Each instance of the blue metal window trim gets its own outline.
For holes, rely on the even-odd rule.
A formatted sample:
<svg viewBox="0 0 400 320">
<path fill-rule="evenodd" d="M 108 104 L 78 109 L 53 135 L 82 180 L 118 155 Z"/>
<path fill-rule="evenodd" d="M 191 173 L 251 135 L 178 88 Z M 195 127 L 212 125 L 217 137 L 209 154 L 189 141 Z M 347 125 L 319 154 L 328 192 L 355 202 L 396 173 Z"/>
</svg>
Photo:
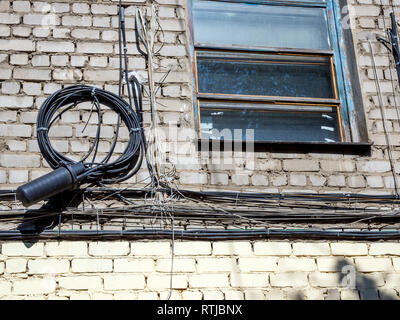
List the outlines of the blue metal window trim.
<svg viewBox="0 0 400 320">
<path fill-rule="evenodd" d="M 212 1 L 242 3 L 265 5 L 293 6 L 310 7 L 318 7 L 326 8 L 330 35 L 330 39 L 332 43 L 333 57 L 338 93 L 340 101 L 340 113 L 342 126 L 344 133 L 344 142 L 359 142 L 357 124 L 354 116 L 355 112 L 353 97 L 353 93 L 350 79 L 349 70 L 346 60 L 344 39 L 341 21 L 341 9 L 336 0 L 314 1 L 309 1 L 259 0 L 202 0 L 205 1 Z M 192 10 L 193 6 L 193 0 L 187 0 L 187 25 L 190 48 L 190 56 L 194 75 L 196 74 L 195 65 L 195 48 L 201 46 L 195 46 L 193 29 L 194 27 Z M 197 133 L 200 133 L 199 112 L 199 105 L 196 90 L 193 90 L 194 113 L 195 125 Z M 196 83 L 195 76 L 193 76 L 193 87 L 196 88 Z M 270 50 L 274 52 L 274 48 L 265 47 L 265 51 Z M 289 49 L 293 53 L 302 51 L 300 50 L 293 50 Z M 248 50 L 253 51 L 250 47 Z"/>
</svg>

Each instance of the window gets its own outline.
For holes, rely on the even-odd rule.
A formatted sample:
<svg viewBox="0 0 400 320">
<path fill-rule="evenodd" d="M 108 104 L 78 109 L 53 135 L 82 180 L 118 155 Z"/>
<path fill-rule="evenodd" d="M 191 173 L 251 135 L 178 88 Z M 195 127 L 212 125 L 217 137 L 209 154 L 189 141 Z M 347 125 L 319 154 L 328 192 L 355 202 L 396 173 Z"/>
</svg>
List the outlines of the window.
<svg viewBox="0 0 400 320">
<path fill-rule="evenodd" d="M 227 1 L 189 0 L 190 24 L 195 92 L 195 111 L 200 138 L 221 139 L 214 135 L 215 129 L 221 132 L 225 129 L 242 129 L 241 139 L 245 139 L 246 129 L 254 129 L 254 140 L 259 141 L 328 142 L 349 142 L 357 140 L 356 129 L 352 125 L 349 115 L 353 108 L 351 81 L 345 80 L 349 77 L 342 47 L 343 43 L 339 12 L 333 0 L 292 0 L 288 1 L 234 0 Z"/>
</svg>

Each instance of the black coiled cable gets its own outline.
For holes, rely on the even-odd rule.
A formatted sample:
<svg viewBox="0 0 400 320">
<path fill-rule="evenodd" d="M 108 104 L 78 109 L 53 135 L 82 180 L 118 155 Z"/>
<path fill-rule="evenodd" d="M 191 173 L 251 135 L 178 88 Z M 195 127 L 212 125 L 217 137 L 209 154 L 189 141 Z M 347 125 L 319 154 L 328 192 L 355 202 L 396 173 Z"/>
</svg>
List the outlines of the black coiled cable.
<svg viewBox="0 0 400 320">
<path fill-rule="evenodd" d="M 93 102 L 91 114 L 94 107 L 97 109 L 98 125 L 95 139 L 87 154 L 81 161 L 86 170 L 77 177 L 78 181 L 99 184 L 111 184 L 121 182 L 133 176 L 140 168 L 143 160 L 142 143 L 142 135 L 141 122 L 138 116 L 132 109 L 129 104 L 118 96 L 110 92 L 90 86 L 80 85 L 75 85 L 60 90 L 51 95 L 43 104 L 39 112 L 37 120 L 37 137 L 40 149 L 44 157 L 51 167 L 55 169 L 63 165 L 70 165 L 76 162 L 63 155 L 54 149 L 51 144 L 48 133 L 53 123 L 60 118 L 62 114 L 75 107 L 77 104 L 85 102 Z M 118 121 L 116 133 L 113 143 L 108 154 L 99 162 L 94 162 L 100 138 L 102 117 L 100 105 L 104 105 L 117 113 L 122 121 L 127 127 L 129 134 L 129 141 L 122 155 L 114 161 L 109 162 L 115 147 L 119 130 L 119 121 Z M 92 161 L 86 161 L 92 153 L 93 154 Z M 63 110 L 54 118 L 55 113 L 63 108 Z"/>
</svg>

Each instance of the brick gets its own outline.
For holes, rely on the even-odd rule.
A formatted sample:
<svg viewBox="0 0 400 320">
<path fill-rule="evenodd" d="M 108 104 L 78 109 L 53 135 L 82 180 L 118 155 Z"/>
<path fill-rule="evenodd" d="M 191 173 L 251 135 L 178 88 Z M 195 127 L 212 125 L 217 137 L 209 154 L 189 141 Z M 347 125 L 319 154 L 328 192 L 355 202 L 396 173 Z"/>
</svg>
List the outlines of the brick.
<svg viewBox="0 0 400 320">
<path fill-rule="evenodd" d="M 4 0 L 0 2 L 0 12 L 7 12 L 10 8 L 10 1 L 6 0 Z"/>
<path fill-rule="evenodd" d="M 138 299 L 138 295 L 136 293 L 130 292 L 117 292 L 113 294 L 114 298 L 114 300 L 134 300 Z"/>
<path fill-rule="evenodd" d="M 222 300 L 224 299 L 224 295 L 223 292 L 219 291 L 203 291 L 203 299 L 206 300 Z"/>
<path fill-rule="evenodd" d="M 55 292 L 56 286 L 56 280 L 48 278 L 42 279 L 31 279 L 17 280 L 13 282 L 13 294 L 25 294 L 29 295 L 36 294 L 47 294 Z"/>
<path fill-rule="evenodd" d="M 245 255 L 250 256 L 253 254 L 252 249 L 250 242 L 242 241 L 231 241 L 227 242 L 223 241 L 225 242 L 214 242 L 213 245 L 213 254 L 216 255 L 241 255 L 241 256 Z"/>
<path fill-rule="evenodd" d="M 158 300 L 158 293 L 156 292 L 139 292 L 138 295 L 138 300 Z"/>
<path fill-rule="evenodd" d="M 346 185 L 345 178 L 344 176 L 338 176 L 332 175 L 328 177 L 328 186 L 339 187 L 347 186 Z"/>
<path fill-rule="evenodd" d="M 200 291 L 196 291 L 186 290 L 182 292 L 182 296 L 183 300 L 201 300 L 203 299 L 203 295 Z"/>
<path fill-rule="evenodd" d="M 115 256 L 128 255 L 130 251 L 129 244 L 128 242 L 94 242 L 89 244 L 89 254 L 95 256 Z"/>
<path fill-rule="evenodd" d="M 251 181 L 252 185 L 259 186 L 268 185 L 268 180 L 267 176 L 258 174 L 254 174 L 251 178 Z"/>
<path fill-rule="evenodd" d="M 178 45 L 174 45 L 176 46 L 162 46 L 164 47 L 160 50 L 160 54 L 161 56 L 176 57 L 182 57 L 186 55 L 186 49 L 184 46 Z"/>
<path fill-rule="evenodd" d="M 51 78 L 51 70 L 43 69 L 33 69 L 15 68 L 14 71 L 14 79 L 29 80 L 50 80 Z"/>
<path fill-rule="evenodd" d="M 171 254 L 170 243 L 168 242 L 132 242 L 131 245 L 131 254 L 137 256 L 163 256 L 167 255 L 167 256 Z M 176 242 L 175 245 L 176 247 Z"/>
<path fill-rule="evenodd" d="M 16 26 L 17 27 L 13 27 L 13 35 L 17 37 L 29 37 L 29 36 L 31 33 L 31 29 L 30 27 L 26 27 Z"/>
<path fill-rule="evenodd" d="M 207 174 L 196 172 L 181 172 L 180 175 L 180 180 L 181 184 L 207 184 Z"/>
<path fill-rule="evenodd" d="M 80 14 L 84 14 L 89 13 L 89 5 L 85 3 L 75 3 L 73 4 L 72 5 L 72 11 L 75 13 Z"/>
<path fill-rule="evenodd" d="M 37 44 L 37 51 L 46 52 L 58 52 L 62 53 L 69 52 L 74 52 L 75 48 L 74 44 L 72 42 L 64 41 L 39 41 Z"/>
<path fill-rule="evenodd" d="M 90 295 L 86 293 L 73 293 L 75 294 L 71 294 L 69 298 L 71 300 L 90 300 Z"/>
<path fill-rule="evenodd" d="M 362 172 L 366 172 L 381 173 L 387 172 L 391 170 L 389 161 L 369 161 L 362 164 L 358 164 L 358 170 Z"/>
<path fill-rule="evenodd" d="M 31 126 L 25 125 L 0 125 L 0 136 L 11 137 L 30 137 L 31 135 L 31 130 L 32 130 Z M 6 158 L 7 160 L 10 156 L 10 155 Z M 0 100 L 1 102 L 1 97 Z"/>
<path fill-rule="evenodd" d="M 50 64 L 49 56 L 45 55 L 34 55 L 31 61 L 32 66 L 49 66 Z"/>
<path fill-rule="evenodd" d="M 150 275 L 147 279 L 147 287 L 150 289 L 161 289 L 165 288 L 166 289 L 170 288 L 170 279 L 171 279 L 169 275 Z M 172 288 L 175 289 L 186 289 L 187 287 L 187 279 L 186 275 L 173 275 L 172 278 Z"/>
<path fill-rule="evenodd" d="M 23 85 L 23 92 L 27 94 L 28 95 L 41 95 L 41 84 L 39 83 L 34 83 L 24 82 Z"/>
<path fill-rule="evenodd" d="M 73 131 L 71 126 L 64 126 L 58 125 L 60 126 L 52 126 L 49 131 L 48 133 L 49 137 L 72 137 Z"/>
<path fill-rule="evenodd" d="M 40 27 L 36 27 L 34 28 L 33 28 L 32 32 L 35 37 L 42 38 L 47 38 L 50 34 L 50 28 L 46 27 L 42 28 Z M 53 31 L 54 33 L 54 30 Z"/>
<path fill-rule="evenodd" d="M 278 269 L 280 272 L 297 271 L 314 271 L 316 267 L 314 259 L 306 258 L 282 258 L 278 260 Z"/>
<path fill-rule="evenodd" d="M 30 10 L 30 2 L 28 1 L 13 1 L 12 5 L 13 7 L 13 11 L 16 12 L 29 12 Z"/>
<path fill-rule="evenodd" d="M 36 155 L 20 155 L 0 154 L 0 165 L 4 167 L 39 167 L 40 165 L 40 156 Z"/>
<path fill-rule="evenodd" d="M 11 288 L 12 286 L 10 282 L 6 281 L 2 281 L 4 280 L 0 281 L 0 296 L 4 296 L 11 293 Z"/>
<path fill-rule="evenodd" d="M 331 257 L 323 257 L 317 259 L 317 266 L 319 271 L 324 272 L 342 272 L 342 268 L 347 265 L 353 265 L 353 263 L 351 260 L 347 259 Z"/>
<path fill-rule="evenodd" d="M 383 271 L 387 272 L 393 269 L 391 259 L 389 258 L 371 258 L 367 257 L 369 258 L 356 258 L 355 260 L 356 266 L 358 271 L 363 272 L 374 272 Z"/>
<path fill-rule="evenodd" d="M 230 282 L 232 286 L 232 287 L 253 288 L 261 288 L 269 286 L 269 281 L 268 274 L 257 274 L 235 273 L 231 273 L 230 278 Z"/>
<path fill-rule="evenodd" d="M 319 165 L 318 161 L 312 160 L 283 160 L 283 169 L 286 171 L 303 171 L 307 172 L 314 171 L 319 171 Z"/>
<path fill-rule="evenodd" d="M 116 290 L 137 289 L 144 289 L 145 287 L 145 279 L 143 275 L 106 275 L 108 276 L 104 276 L 104 289 L 107 290 Z"/>
<path fill-rule="evenodd" d="M 0 39 L 0 47 L 5 51 L 22 51 L 31 52 L 35 51 L 35 44 L 32 40 L 18 39 L 7 40 L 5 39 Z"/>
<path fill-rule="evenodd" d="M 55 14 L 27 14 L 23 16 L 23 23 L 26 25 L 30 25 L 49 26 L 56 26 L 60 24 L 60 18 Z"/>
<path fill-rule="evenodd" d="M 69 59 L 69 57 L 64 55 L 60 56 L 52 56 L 51 59 L 51 64 L 54 66 L 67 66 Z"/>
<path fill-rule="evenodd" d="M 19 92 L 20 88 L 20 84 L 17 82 L 2 82 L 2 93 L 5 94 L 16 94 Z"/>
<path fill-rule="evenodd" d="M 229 176 L 227 174 L 221 173 L 211 173 L 211 184 L 216 185 L 228 185 Z"/>
<path fill-rule="evenodd" d="M 62 19 L 62 25 L 67 26 L 72 26 L 87 27 L 91 26 L 92 22 L 92 20 L 91 16 L 63 16 Z"/>
<path fill-rule="evenodd" d="M 243 292 L 234 290 L 229 290 L 224 292 L 225 298 L 225 300 L 242 300 L 244 299 L 244 295 Z"/>
<path fill-rule="evenodd" d="M 81 241 L 73 242 L 67 241 L 63 241 L 61 242 L 47 242 L 45 248 L 47 256 L 87 256 L 88 252 L 88 244 L 85 242 Z"/>
<path fill-rule="evenodd" d="M 235 271 L 236 267 L 236 259 L 228 258 L 197 258 L 197 269 L 199 273 L 210 272 L 224 272 Z"/>
<path fill-rule="evenodd" d="M 360 296 L 358 290 L 342 290 L 341 293 L 341 300 L 359 300 L 360 298 Z"/>
<path fill-rule="evenodd" d="M 104 81 L 102 82 L 111 81 L 118 81 L 119 77 L 119 71 L 117 70 L 85 70 L 83 75 L 85 80 L 90 81 Z"/>
<path fill-rule="evenodd" d="M 270 274 L 270 282 L 272 287 L 304 287 L 308 285 L 306 273 L 302 272 L 284 272 L 286 273 Z"/>
<path fill-rule="evenodd" d="M 5 13 L 0 13 L 0 24 L 19 24 L 20 20 L 20 16 L 15 14 Z"/>
<path fill-rule="evenodd" d="M 27 65 L 28 63 L 28 55 L 26 54 L 14 54 L 10 56 L 10 64 L 15 65 Z"/>
<path fill-rule="evenodd" d="M 371 243 L 370 245 L 369 254 L 372 255 L 391 255 L 400 256 L 400 243 L 394 242 L 386 242 L 384 243 Z"/>
<path fill-rule="evenodd" d="M 6 265 L 6 272 L 11 274 L 14 273 L 21 273 L 26 272 L 27 266 L 27 260 L 25 259 L 8 259 L 6 262 L 5 267 Z"/>
<path fill-rule="evenodd" d="M 233 174 L 232 177 L 232 183 L 235 185 L 248 185 L 249 183 L 249 178 L 248 174 Z"/>
<path fill-rule="evenodd" d="M 69 260 L 63 259 L 62 260 L 56 259 L 38 259 L 34 260 L 30 260 L 28 263 L 28 273 L 31 274 L 55 274 L 68 273 L 70 265 Z"/>
<path fill-rule="evenodd" d="M 60 288 L 71 290 L 77 290 L 94 289 L 98 289 L 102 288 L 102 281 L 101 277 L 97 276 L 68 276 L 66 277 L 62 277 L 58 278 L 58 281 Z"/>
<path fill-rule="evenodd" d="M 205 242 L 198 241 L 194 242 L 190 241 L 186 241 L 182 242 L 175 242 L 174 249 L 175 255 L 210 255 L 211 253 L 211 244 L 208 242 L 203 241 Z"/>
<path fill-rule="evenodd" d="M 317 287 L 339 287 L 341 282 L 340 281 L 340 274 L 338 273 L 324 273 L 314 272 L 316 273 L 311 273 L 309 277 L 311 285 Z"/>
<path fill-rule="evenodd" d="M 154 267 L 154 261 L 151 259 L 114 259 L 114 272 L 121 272 L 126 273 L 124 272 L 137 273 L 149 273 L 154 272 L 155 268 Z M 176 271 L 175 269 L 174 267 L 174 271 Z"/>
<path fill-rule="evenodd" d="M 298 256 L 323 256 L 330 255 L 330 248 L 328 243 L 320 243 L 314 242 L 316 243 L 293 243 L 293 253 Z"/>
<path fill-rule="evenodd" d="M 13 140 L 9 140 L 6 142 L 9 149 L 11 151 L 26 151 L 26 142 L 24 141 Z"/>
<path fill-rule="evenodd" d="M 95 272 L 109 272 L 113 271 L 113 261 L 109 259 L 73 259 L 71 264 L 72 268 L 72 272 L 84 272 L 88 273 Z"/>
<path fill-rule="evenodd" d="M 7 242 L 9 243 L 3 243 L 2 246 L 2 254 L 8 256 L 28 256 L 26 257 L 42 256 L 43 254 L 43 247 L 44 247 L 43 243 L 36 243 L 32 244 L 32 243 L 12 242 Z M 26 247 L 29 246 L 31 247 Z"/>
<path fill-rule="evenodd" d="M 92 4 L 91 7 L 91 11 L 93 14 L 110 15 L 116 15 L 118 11 L 118 7 L 115 5 L 108 5 L 96 4 Z"/>
<path fill-rule="evenodd" d="M 57 13 L 64 13 L 69 12 L 70 8 L 69 4 L 65 3 L 53 3 L 51 6 L 52 10 L 50 11 Z"/>
<path fill-rule="evenodd" d="M 176 258 L 175 258 L 173 262 L 173 271 L 176 272 L 183 272 L 188 273 L 197 271 L 196 270 L 196 262 L 194 259 Z M 171 259 L 158 259 L 156 263 L 156 270 L 159 272 L 170 272 L 171 270 Z"/>
<path fill-rule="evenodd" d="M 28 182 L 28 171 L 26 170 L 13 170 L 9 171 L 9 182 L 12 183 L 21 183 Z"/>
<path fill-rule="evenodd" d="M 205 274 L 197 275 L 193 275 L 189 277 L 189 287 L 192 288 L 216 288 L 229 287 L 228 276 L 229 275 L 223 274 L 209 274 L 203 273 Z"/>
<path fill-rule="evenodd" d="M 16 111 L 0 111 L 0 122 L 15 121 L 16 121 L 16 117 L 17 115 Z"/>
<path fill-rule="evenodd" d="M 98 30 L 79 29 L 75 29 L 71 31 L 71 36 L 78 39 L 99 39 L 100 35 Z"/>
<path fill-rule="evenodd" d="M 291 247 L 290 243 L 284 242 L 266 242 L 256 241 L 254 244 L 254 253 L 255 255 L 278 256 L 286 256 L 290 255 L 292 250 Z"/>
<path fill-rule="evenodd" d="M 332 253 L 334 255 L 353 256 L 352 255 L 358 256 L 361 255 L 367 255 L 368 253 L 368 249 L 366 244 L 360 243 L 331 243 L 331 247 Z"/>
<path fill-rule="evenodd" d="M 17 109 L 24 108 L 28 108 L 32 107 L 33 103 L 33 97 L 25 96 L 1 96 L 0 99 L 0 107 L 13 108 L 19 108 Z"/>
<path fill-rule="evenodd" d="M 11 79 L 12 69 L 9 68 L 9 69 L 0 68 L 0 79 L 3 80 Z"/>
<path fill-rule="evenodd" d="M 346 160 L 336 161 L 338 160 L 323 160 L 319 163 L 321 164 L 321 168 L 323 171 L 332 172 L 351 172 L 355 170 L 355 166 L 354 162 Z"/>
<path fill-rule="evenodd" d="M 77 52 L 80 53 L 90 53 L 94 54 L 111 53 L 113 52 L 113 45 L 108 43 L 99 43 L 87 42 L 77 43 Z"/>
</svg>

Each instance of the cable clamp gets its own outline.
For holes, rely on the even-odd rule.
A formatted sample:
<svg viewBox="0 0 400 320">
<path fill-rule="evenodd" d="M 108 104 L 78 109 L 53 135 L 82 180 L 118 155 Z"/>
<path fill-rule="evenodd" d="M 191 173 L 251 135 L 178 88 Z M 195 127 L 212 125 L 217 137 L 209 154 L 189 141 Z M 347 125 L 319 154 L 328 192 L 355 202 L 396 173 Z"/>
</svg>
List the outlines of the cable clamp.
<svg viewBox="0 0 400 320">
<path fill-rule="evenodd" d="M 131 133 L 138 132 L 142 129 L 138 128 L 132 128 L 129 132 Z"/>
<path fill-rule="evenodd" d="M 48 128 L 44 127 L 41 127 L 37 128 L 37 130 L 38 132 L 43 131 L 48 131 Z"/>
<path fill-rule="evenodd" d="M 94 97 L 95 96 L 95 92 L 96 88 L 94 87 L 93 87 L 91 92 L 91 96 Z"/>
</svg>

